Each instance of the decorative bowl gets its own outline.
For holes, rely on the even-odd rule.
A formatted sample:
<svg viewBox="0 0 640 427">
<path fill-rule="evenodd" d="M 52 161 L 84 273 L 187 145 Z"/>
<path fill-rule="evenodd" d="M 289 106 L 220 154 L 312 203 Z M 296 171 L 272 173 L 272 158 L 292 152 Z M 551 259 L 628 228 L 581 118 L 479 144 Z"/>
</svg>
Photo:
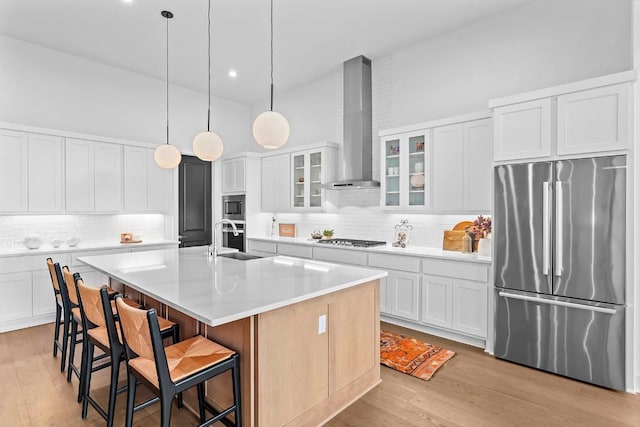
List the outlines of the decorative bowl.
<svg viewBox="0 0 640 427">
<path fill-rule="evenodd" d="M 66 242 L 69 247 L 74 247 L 76 246 L 80 243 L 81 239 L 79 236 L 72 236 L 68 238 Z"/>
<path fill-rule="evenodd" d="M 319 231 L 315 230 L 311 233 L 311 237 L 314 239 L 321 239 L 322 237 L 322 233 Z"/>
<path fill-rule="evenodd" d="M 35 234 L 31 234 L 31 235 L 26 236 L 23 242 L 26 247 L 30 249 L 37 249 L 43 244 L 43 240 L 40 236 Z"/>
<path fill-rule="evenodd" d="M 63 243 L 64 243 L 64 240 L 60 238 L 56 238 L 52 239 L 50 243 L 51 243 L 52 247 L 57 248 Z"/>
</svg>

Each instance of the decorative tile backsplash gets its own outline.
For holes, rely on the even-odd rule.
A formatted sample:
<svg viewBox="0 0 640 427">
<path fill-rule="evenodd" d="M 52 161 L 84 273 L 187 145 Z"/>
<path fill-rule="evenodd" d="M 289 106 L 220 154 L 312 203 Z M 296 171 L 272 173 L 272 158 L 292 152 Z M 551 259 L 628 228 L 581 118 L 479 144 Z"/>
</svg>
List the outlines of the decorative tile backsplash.
<svg viewBox="0 0 640 427">
<path fill-rule="evenodd" d="M 165 216 L 161 214 L 111 214 L 107 215 L 22 215 L 0 216 L 0 241 L 6 250 L 10 240 L 14 246 L 22 246 L 22 241 L 28 234 L 39 234 L 46 244 L 55 238 L 65 239 L 74 235 L 80 236 L 84 242 L 119 242 L 121 232 L 130 232 L 141 235 L 142 240 L 160 240 L 164 238 Z"/>
<path fill-rule="evenodd" d="M 467 220 L 472 221 L 481 213 L 464 215 L 443 215 L 420 213 L 395 213 L 381 210 L 379 204 L 379 190 L 342 190 L 342 191 L 327 191 L 327 213 L 275 213 L 276 221 L 284 223 L 295 223 L 297 228 L 297 237 L 308 237 L 314 229 L 322 230 L 331 229 L 335 230 L 334 238 L 370 239 L 391 242 L 394 236 L 394 226 L 406 218 L 413 227 L 409 240 L 409 245 L 442 248 L 443 231 L 452 229 L 456 223 Z M 257 229 L 248 230 L 249 236 L 270 236 L 271 214 L 260 214 L 255 220 Z M 253 226 L 248 224 L 249 229 Z"/>
</svg>

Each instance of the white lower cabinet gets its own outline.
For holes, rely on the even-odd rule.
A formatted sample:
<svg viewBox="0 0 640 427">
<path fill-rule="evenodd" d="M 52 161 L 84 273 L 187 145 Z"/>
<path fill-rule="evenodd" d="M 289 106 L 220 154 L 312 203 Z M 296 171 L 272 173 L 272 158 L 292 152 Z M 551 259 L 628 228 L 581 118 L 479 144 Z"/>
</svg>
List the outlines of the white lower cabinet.
<svg viewBox="0 0 640 427">
<path fill-rule="evenodd" d="M 30 272 L 20 272 L 22 273 L 0 274 L 0 322 L 14 321 L 32 317 L 32 278 Z"/>
<path fill-rule="evenodd" d="M 430 325 L 484 338 L 487 334 L 487 284 L 438 276 L 422 275 L 422 294 L 421 303 L 422 307 L 421 322 Z"/>
<path fill-rule="evenodd" d="M 32 272 L 32 305 L 33 303 L 32 313 L 33 317 L 38 316 L 55 314 L 56 310 L 55 308 L 56 304 L 50 274 L 48 270 Z"/>
<path fill-rule="evenodd" d="M 390 314 L 411 320 L 419 321 L 420 291 L 420 278 L 419 274 L 410 273 L 398 271 L 389 270 L 387 280 L 388 287 L 387 288 L 388 295 L 387 296 L 390 307 Z"/>
<path fill-rule="evenodd" d="M 380 312 L 384 314 L 391 314 L 391 308 L 389 304 L 388 280 L 388 277 L 384 277 L 379 279 L 380 283 Z"/>
<path fill-rule="evenodd" d="M 452 300 L 454 301 L 452 313 L 452 328 L 458 331 L 482 337 L 487 337 L 487 284 L 460 280 L 452 280 Z"/>
</svg>

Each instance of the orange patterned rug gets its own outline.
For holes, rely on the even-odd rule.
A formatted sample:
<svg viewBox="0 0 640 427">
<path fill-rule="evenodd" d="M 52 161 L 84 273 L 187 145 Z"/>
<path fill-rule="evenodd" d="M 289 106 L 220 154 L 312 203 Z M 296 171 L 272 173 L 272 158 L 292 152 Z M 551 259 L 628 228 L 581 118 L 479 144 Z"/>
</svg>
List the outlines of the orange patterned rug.
<svg viewBox="0 0 640 427">
<path fill-rule="evenodd" d="M 454 351 L 445 349 L 411 338 L 406 338 L 397 334 L 381 331 L 380 343 L 381 357 L 381 364 L 396 370 L 424 380 L 429 380 L 438 369 L 443 366 L 455 355 Z"/>
</svg>

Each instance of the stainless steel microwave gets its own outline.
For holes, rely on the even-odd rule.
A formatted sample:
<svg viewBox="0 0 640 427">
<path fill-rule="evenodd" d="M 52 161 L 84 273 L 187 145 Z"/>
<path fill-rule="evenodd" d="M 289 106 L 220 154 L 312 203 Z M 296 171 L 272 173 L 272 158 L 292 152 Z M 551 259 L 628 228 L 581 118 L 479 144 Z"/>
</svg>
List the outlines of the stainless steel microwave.
<svg viewBox="0 0 640 427">
<path fill-rule="evenodd" d="M 245 195 L 232 195 L 230 196 L 222 196 L 222 214 L 224 219 L 237 220 L 245 220 Z"/>
</svg>

